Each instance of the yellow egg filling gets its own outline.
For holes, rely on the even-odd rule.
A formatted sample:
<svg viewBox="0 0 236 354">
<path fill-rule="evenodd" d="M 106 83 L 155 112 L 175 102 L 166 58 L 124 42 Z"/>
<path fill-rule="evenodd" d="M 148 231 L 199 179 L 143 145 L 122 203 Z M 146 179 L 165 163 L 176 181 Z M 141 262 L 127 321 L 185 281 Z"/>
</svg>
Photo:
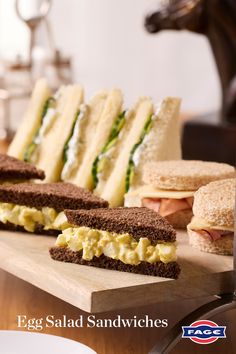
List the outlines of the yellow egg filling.
<svg viewBox="0 0 236 354">
<path fill-rule="evenodd" d="M 152 264 L 161 261 L 165 263 L 168 263 L 176 260 L 176 243 L 159 243 L 153 246 L 147 237 L 141 238 L 137 241 L 130 235 L 127 233 L 122 234 L 87 228 L 89 227 L 71 227 L 64 230 L 58 237 L 56 242 L 56 246 L 68 248 L 73 251 L 83 251 L 82 258 L 88 261 L 92 260 L 94 256 L 98 257 L 103 254 L 108 257 L 117 260 L 119 260 L 126 264 L 137 265 L 142 261 L 147 262 Z"/>
<path fill-rule="evenodd" d="M 30 232 L 34 232 L 36 225 L 38 224 L 42 225 L 45 230 L 53 229 L 58 230 L 62 230 L 70 226 L 67 221 L 67 219 L 64 212 L 57 212 L 54 208 L 44 207 L 38 210 L 37 208 L 18 205 L 7 203 L 0 203 L 0 222 L 5 223 L 9 222 L 10 223 L 24 227 L 24 229 Z"/>
</svg>

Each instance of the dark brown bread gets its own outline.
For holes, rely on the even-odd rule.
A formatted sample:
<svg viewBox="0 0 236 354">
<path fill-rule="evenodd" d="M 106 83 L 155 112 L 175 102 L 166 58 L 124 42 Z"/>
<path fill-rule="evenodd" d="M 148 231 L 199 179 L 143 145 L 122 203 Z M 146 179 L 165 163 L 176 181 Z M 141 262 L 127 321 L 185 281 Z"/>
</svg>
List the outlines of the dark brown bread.
<svg viewBox="0 0 236 354">
<path fill-rule="evenodd" d="M 180 273 L 180 268 L 177 262 L 164 263 L 160 261 L 156 263 L 152 264 L 146 262 L 142 262 L 138 265 L 129 265 L 122 262 L 118 260 L 114 260 L 110 258 L 103 255 L 99 257 L 94 257 L 91 261 L 87 261 L 82 258 L 82 251 L 78 252 L 74 252 L 69 249 L 61 247 L 53 247 L 49 250 L 52 259 L 59 261 L 74 263 L 82 265 L 92 266 L 107 269 L 147 275 L 154 276 L 165 277 L 170 278 L 177 279 Z"/>
<path fill-rule="evenodd" d="M 38 179 L 42 180 L 46 177 L 44 171 L 38 169 L 34 166 L 32 164 L 21 161 L 13 157 L 9 156 L 5 154 L 0 154 L 0 180 L 21 180 Z"/>
<path fill-rule="evenodd" d="M 104 208 L 93 210 L 66 210 L 65 213 L 68 219 L 69 223 L 79 226 L 84 226 L 111 232 L 122 233 L 128 233 L 134 237 L 137 241 L 141 237 L 147 237 L 154 245 L 158 242 L 174 242 L 176 239 L 176 232 L 166 219 L 162 217 L 154 211 L 143 207 L 141 208 L 135 207 L 129 208 L 125 207 L 116 208 L 104 209 Z"/>
<path fill-rule="evenodd" d="M 59 183 L 36 184 L 38 183 L 24 183 L 8 185 L 0 185 L 0 202 L 10 203 L 32 207 L 40 208 L 45 207 L 51 207 L 58 211 L 62 211 L 65 209 L 77 209 L 81 208 L 87 209 L 94 208 L 107 207 L 108 203 L 102 199 L 94 195 L 89 191 L 69 183 L 57 182 Z"/>
<path fill-rule="evenodd" d="M 55 229 L 45 230 L 43 229 L 43 225 L 40 224 L 36 224 L 35 230 L 31 233 L 42 235 L 54 236 L 58 236 L 61 232 L 60 230 L 53 230 Z M 20 232 L 29 232 L 24 229 L 24 227 L 10 223 L 9 222 L 5 223 L 0 222 L 0 230 L 6 230 Z"/>
</svg>

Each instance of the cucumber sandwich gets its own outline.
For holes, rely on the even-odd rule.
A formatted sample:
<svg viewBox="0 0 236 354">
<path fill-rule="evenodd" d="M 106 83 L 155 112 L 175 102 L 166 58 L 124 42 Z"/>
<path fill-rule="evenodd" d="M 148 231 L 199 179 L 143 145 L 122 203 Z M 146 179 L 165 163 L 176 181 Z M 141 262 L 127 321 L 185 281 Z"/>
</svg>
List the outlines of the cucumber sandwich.
<svg viewBox="0 0 236 354">
<path fill-rule="evenodd" d="M 46 104 L 52 95 L 52 93 L 45 79 L 39 79 L 36 83 L 29 102 L 27 110 L 20 125 L 8 150 L 8 154 L 23 161 L 26 150 L 33 140 L 36 133 L 41 124 L 42 118 L 45 110 Z"/>
<path fill-rule="evenodd" d="M 122 112 L 117 118 L 114 123 L 109 137 L 107 141 L 95 159 L 93 163 L 92 170 L 93 182 L 96 194 L 101 194 L 105 187 L 107 181 L 112 172 L 116 159 L 117 159 L 122 148 L 125 143 L 133 122 L 135 115 L 133 110 L 128 110 Z"/>
<path fill-rule="evenodd" d="M 76 175 L 79 168 L 90 146 L 96 132 L 97 126 L 105 107 L 109 94 L 109 92 L 105 91 L 101 91 L 92 97 L 88 104 L 82 104 L 79 108 L 73 125 L 71 131 L 70 135 L 64 146 L 63 152 L 63 156 L 64 164 L 61 175 L 61 179 L 65 181 L 75 182 Z"/>
<path fill-rule="evenodd" d="M 120 90 L 114 89 L 107 92 L 103 92 L 97 95 L 89 102 L 86 115 L 83 114 L 81 120 L 79 113 L 77 123 L 75 124 L 69 140 L 64 148 L 64 159 L 65 163 L 62 172 L 62 179 L 73 183 L 79 186 L 92 190 L 95 186 L 93 178 L 92 170 L 94 170 L 94 161 L 101 152 L 111 135 L 118 118 L 121 125 L 123 116 L 121 113 L 123 100 L 122 94 Z M 118 131 L 122 126 L 114 128 Z"/>
<path fill-rule="evenodd" d="M 181 158 L 180 133 L 178 118 L 180 103 L 180 99 L 168 97 L 161 102 L 155 109 L 151 99 L 149 98 L 141 98 L 133 109 L 134 115 L 131 126 L 121 147 L 118 155 L 113 164 L 113 168 L 105 185 L 102 191 L 99 195 L 106 200 L 114 207 L 122 205 L 124 200 L 124 194 L 137 187 L 142 184 L 142 179 L 143 167 L 147 161 L 173 160 Z"/>
<path fill-rule="evenodd" d="M 45 182 L 54 182 L 59 180 L 63 164 L 63 150 L 66 142 L 69 136 L 80 106 L 83 100 L 83 89 L 78 85 L 70 85 L 62 87 L 53 95 L 44 79 L 40 79 L 36 84 L 29 105 L 28 110 L 8 150 L 8 154 L 25 161 L 33 163 L 38 167 L 44 170 L 46 175 Z"/>
</svg>

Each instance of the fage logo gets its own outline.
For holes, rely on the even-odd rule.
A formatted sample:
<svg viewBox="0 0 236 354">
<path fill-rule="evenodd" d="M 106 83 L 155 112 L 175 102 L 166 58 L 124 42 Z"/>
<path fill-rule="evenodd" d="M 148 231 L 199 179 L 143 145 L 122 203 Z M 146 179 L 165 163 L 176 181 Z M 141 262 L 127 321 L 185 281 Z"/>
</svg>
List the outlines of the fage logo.
<svg viewBox="0 0 236 354">
<path fill-rule="evenodd" d="M 220 338 L 226 338 L 225 329 L 226 331 L 226 326 L 218 326 L 215 322 L 207 320 L 200 320 L 194 322 L 189 326 L 183 326 L 182 329 L 183 331 L 182 338 L 188 338 L 190 339 L 194 342 L 200 344 L 209 344 L 213 343 L 219 339 Z"/>
</svg>

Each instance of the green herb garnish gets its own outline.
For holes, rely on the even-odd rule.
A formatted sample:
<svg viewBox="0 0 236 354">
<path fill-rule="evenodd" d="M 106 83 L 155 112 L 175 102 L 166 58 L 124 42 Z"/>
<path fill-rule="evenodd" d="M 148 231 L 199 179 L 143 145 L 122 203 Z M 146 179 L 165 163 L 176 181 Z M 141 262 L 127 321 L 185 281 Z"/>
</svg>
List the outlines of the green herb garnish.
<svg viewBox="0 0 236 354">
<path fill-rule="evenodd" d="M 27 147 L 24 154 L 24 161 L 26 162 L 30 162 L 31 158 L 37 147 L 38 146 L 37 139 L 39 135 L 40 129 L 43 123 L 44 118 L 46 115 L 49 108 L 55 106 L 55 101 L 56 101 L 54 97 L 49 97 L 51 98 L 48 98 L 44 105 L 42 112 L 41 119 L 40 127 L 39 127 L 34 136 L 32 141 Z"/>
<path fill-rule="evenodd" d="M 26 162 L 30 162 L 31 158 L 31 157 L 37 146 L 37 144 L 36 143 L 32 141 L 30 144 L 29 146 L 28 144 L 27 150 L 25 152 L 24 157 L 24 161 Z"/>
<path fill-rule="evenodd" d="M 123 111 L 117 118 L 112 127 L 112 129 L 109 137 L 106 143 L 102 149 L 101 152 L 96 158 L 93 163 L 92 168 L 92 174 L 94 186 L 94 189 L 97 185 L 99 180 L 98 176 L 100 172 L 101 173 L 105 166 L 107 157 L 106 156 L 107 152 L 116 144 L 119 134 L 123 127 L 125 123 L 125 111 Z"/>
<path fill-rule="evenodd" d="M 67 162 L 68 158 L 69 143 L 73 135 L 76 123 L 78 118 L 80 114 L 80 110 L 79 109 L 75 115 L 75 119 L 74 119 L 70 134 L 64 146 L 63 151 L 63 160 L 64 164 Z"/>
<path fill-rule="evenodd" d="M 140 137 L 138 141 L 133 147 L 130 153 L 130 155 L 127 169 L 126 174 L 125 185 L 125 189 L 126 193 L 127 193 L 129 189 L 132 182 L 134 176 L 135 164 L 133 159 L 135 153 L 138 148 L 142 144 L 145 137 L 149 132 L 152 126 L 153 121 L 152 119 L 153 115 L 151 114 L 147 119 L 145 123 L 144 127 L 141 133 Z"/>
</svg>

